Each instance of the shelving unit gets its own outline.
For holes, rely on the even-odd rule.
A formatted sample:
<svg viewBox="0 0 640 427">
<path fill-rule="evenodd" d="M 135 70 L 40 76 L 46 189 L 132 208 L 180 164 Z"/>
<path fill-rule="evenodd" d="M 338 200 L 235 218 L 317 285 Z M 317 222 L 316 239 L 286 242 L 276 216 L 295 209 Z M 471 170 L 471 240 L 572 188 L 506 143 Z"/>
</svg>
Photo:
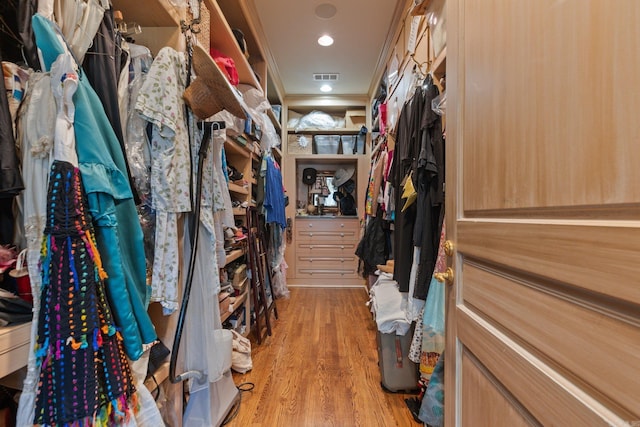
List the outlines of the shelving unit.
<svg viewBox="0 0 640 427">
<path fill-rule="evenodd" d="M 224 312 L 226 313 L 221 313 L 221 321 L 224 322 L 236 311 L 242 307 L 248 299 L 249 289 L 248 287 L 247 290 L 237 297 L 230 307 L 229 311 Z M 249 328 L 246 329 L 249 330 Z"/>
</svg>

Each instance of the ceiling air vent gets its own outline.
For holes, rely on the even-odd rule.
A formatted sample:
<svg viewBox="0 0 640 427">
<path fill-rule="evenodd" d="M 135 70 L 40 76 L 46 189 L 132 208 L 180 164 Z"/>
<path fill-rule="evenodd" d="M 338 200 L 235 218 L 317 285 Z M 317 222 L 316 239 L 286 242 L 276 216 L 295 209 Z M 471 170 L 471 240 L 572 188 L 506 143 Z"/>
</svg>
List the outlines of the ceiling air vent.
<svg viewBox="0 0 640 427">
<path fill-rule="evenodd" d="M 313 76 L 313 80 L 315 81 L 326 82 L 337 81 L 338 79 L 339 74 L 337 73 L 314 73 Z"/>
</svg>

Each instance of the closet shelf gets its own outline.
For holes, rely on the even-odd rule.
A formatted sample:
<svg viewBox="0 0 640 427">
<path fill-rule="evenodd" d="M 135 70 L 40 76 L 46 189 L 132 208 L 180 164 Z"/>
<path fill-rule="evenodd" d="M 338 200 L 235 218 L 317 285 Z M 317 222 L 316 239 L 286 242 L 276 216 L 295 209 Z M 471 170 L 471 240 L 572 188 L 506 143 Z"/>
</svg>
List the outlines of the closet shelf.
<svg viewBox="0 0 640 427">
<path fill-rule="evenodd" d="M 434 61 L 431 66 L 430 70 L 433 74 L 436 79 L 440 79 L 445 75 L 446 71 L 446 47 L 444 47 L 442 51 Z"/>
<path fill-rule="evenodd" d="M 269 109 L 267 111 L 268 118 L 269 117 L 275 128 L 277 133 L 280 133 L 281 131 L 281 126 L 273 110 Z"/>
<path fill-rule="evenodd" d="M 166 361 L 159 367 L 153 375 L 153 379 L 150 375 L 144 382 L 146 387 L 152 395 L 154 395 L 159 385 L 163 383 L 169 376 L 169 368 L 170 362 Z"/>
<path fill-rule="evenodd" d="M 275 158 L 279 163 L 282 158 L 282 152 L 280 148 L 278 147 L 277 147 L 272 148 L 272 150 Z"/>
<path fill-rule="evenodd" d="M 234 60 L 240 82 L 261 89 L 261 86 L 256 76 L 247 59 L 242 52 L 223 13 L 218 4 L 215 0 L 204 0 L 204 4 L 210 12 L 211 46 Z"/>
<path fill-rule="evenodd" d="M 234 301 L 232 310 L 220 314 L 221 320 L 221 322 L 225 322 L 231 315 L 234 312 L 242 306 L 247 299 L 248 295 L 248 290 L 236 298 L 235 303 Z"/>
<path fill-rule="evenodd" d="M 248 158 L 251 156 L 251 153 L 247 147 L 241 145 L 230 138 L 227 138 L 225 142 L 225 150 L 227 154 L 234 154 L 242 156 Z"/>
<path fill-rule="evenodd" d="M 171 3 L 165 0 L 150 0 L 145 2 L 141 1 L 121 0 L 112 0 L 113 10 L 120 10 L 126 19 L 133 20 L 142 27 L 172 27 L 179 26 L 182 18 L 182 12 L 176 7 L 171 5 Z"/>
<path fill-rule="evenodd" d="M 238 207 L 234 208 L 233 209 L 233 215 L 236 216 L 246 216 L 246 208 Z"/>
<path fill-rule="evenodd" d="M 357 134 L 360 130 L 360 128 L 347 128 L 325 129 L 320 129 L 314 128 L 302 129 L 298 131 L 294 128 L 290 128 L 286 131 L 291 134 L 306 134 L 329 135 L 350 135 Z"/>
<path fill-rule="evenodd" d="M 233 250 L 226 256 L 225 265 L 227 265 L 245 254 L 245 250 L 243 249 L 235 249 L 237 250 Z"/>
<path fill-rule="evenodd" d="M 247 195 L 250 191 L 248 189 L 242 186 L 232 183 L 234 182 L 229 182 L 228 187 L 230 192 Z"/>
<path fill-rule="evenodd" d="M 0 327 L 0 377 L 3 377 L 26 365 L 28 358 L 28 351 L 30 339 L 31 322 L 12 326 Z"/>
</svg>

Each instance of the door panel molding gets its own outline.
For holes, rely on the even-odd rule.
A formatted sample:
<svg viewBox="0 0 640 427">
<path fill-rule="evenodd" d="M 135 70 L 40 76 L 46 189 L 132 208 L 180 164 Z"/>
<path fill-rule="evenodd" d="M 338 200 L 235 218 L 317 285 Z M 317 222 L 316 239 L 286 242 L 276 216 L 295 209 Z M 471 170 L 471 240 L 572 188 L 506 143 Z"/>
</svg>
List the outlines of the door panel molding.
<svg viewBox="0 0 640 427">
<path fill-rule="evenodd" d="M 572 301 L 568 298 L 559 298 L 551 292 L 497 275 L 467 262 L 465 269 L 464 303 L 483 313 L 491 313 L 488 321 L 508 335 L 521 346 L 593 395 L 615 407 L 617 412 L 625 412 L 640 420 L 637 398 L 640 393 L 640 378 L 628 374 L 637 367 L 640 350 L 640 329 L 637 324 L 631 324 L 606 315 L 602 311 Z"/>
<path fill-rule="evenodd" d="M 463 401 L 461 419 L 463 426 L 519 427 L 524 426 L 543 427 L 525 408 L 468 349 L 463 349 L 461 362 L 462 372 L 461 378 Z"/>
<path fill-rule="evenodd" d="M 519 270 L 625 301 L 640 305 L 640 286 L 637 286 L 640 261 L 640 221 L 608 221 L 498 220 L 473 220 L 459 219 L 457 225 L 458 239 L 456 243 L 459 252 L 468 257 L 500 264 L 507 260 L 511 269 Z"/>
<path fill-rule="evenodd" d="M 629 425 L 629 421 L 635 418 L 630 414 L 617 415 L 541 360 L 503 333 L 487 320 L 467 307 L 459 305 L 456 310 L 459 338 L 466 346 L 484 365 L 494 377 L 510 391 L 517 400 L 523 404 L 540 423 L 551 426 L 620 426 Z"/>
</svg>

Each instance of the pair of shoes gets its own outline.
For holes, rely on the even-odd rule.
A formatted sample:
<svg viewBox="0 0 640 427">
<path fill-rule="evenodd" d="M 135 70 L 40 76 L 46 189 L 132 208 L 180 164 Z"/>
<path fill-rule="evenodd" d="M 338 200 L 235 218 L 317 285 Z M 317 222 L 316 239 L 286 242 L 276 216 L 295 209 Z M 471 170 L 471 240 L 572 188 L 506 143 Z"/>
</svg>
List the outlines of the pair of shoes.
<svg viewBox="0 0 640 427">
<path fill-rule="evenodd" d="M 234 166 L 227 164 L 227 174 L 229 178 L 230 181 L 237 181 L 242 179 L 243 178 L 243 174 L 234 167 Z"/>
</svg>

